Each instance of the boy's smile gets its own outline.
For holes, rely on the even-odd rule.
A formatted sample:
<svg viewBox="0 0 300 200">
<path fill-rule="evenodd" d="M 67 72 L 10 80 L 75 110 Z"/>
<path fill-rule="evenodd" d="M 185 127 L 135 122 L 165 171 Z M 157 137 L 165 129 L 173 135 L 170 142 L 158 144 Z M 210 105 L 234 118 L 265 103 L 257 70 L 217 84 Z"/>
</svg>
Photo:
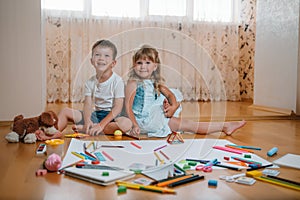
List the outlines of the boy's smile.
<svg viewBox="0 0 300 200">
<path fill-rule="evenodd" d="M 98 46 L 93 50 L 93 54 L 91 60 L 91 64 L 95 67 L 96 71 L 96 73 L 102 76 L 106 74 L 109 76 L 110 76 L 112 72 L 112 68 L 115 66 L 116 62 L 113 58 L 113 52 L 111 48 Z"/>
</svg>

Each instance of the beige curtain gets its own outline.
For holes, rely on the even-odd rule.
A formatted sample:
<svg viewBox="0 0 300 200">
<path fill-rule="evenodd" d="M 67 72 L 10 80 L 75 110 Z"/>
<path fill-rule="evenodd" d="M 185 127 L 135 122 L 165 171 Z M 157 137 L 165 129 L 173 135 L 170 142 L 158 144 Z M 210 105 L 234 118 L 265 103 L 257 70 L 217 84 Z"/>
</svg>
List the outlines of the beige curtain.
<svg viewBox="0 0 300 200">
<path fill-rule="evenodd" d="M 46 46 L 47 88 L 47 102 L 53 102 L 57 101 L 64 102 L 83 102 L 83 95 L 84 83 L 94 72 L 93 68 L 90 64 L 90 52 L 92 44 L 99 39 L 106 38 L 112 40 L 118 48 L 117 65 L 114 70 L 126 80 L 129 67 L 131 63 L 131 57 L 135 49 L 142 44 L 147 43 L 155 47 L 159 50 L 163 66 L 162 72 L 168 86 L 174 88 L 178 88 L 183 94 L 185 100 L 201 100 L 206 101 L 210 100 L 215 101 L 227 100 L 236 101 L 241 99 L 241 83 L 240 50 L 240 26 L 236 24 L 206 23 L 193 23 L 186 21 L 176 22 L 166 19 L 163 21 L 141 21 L 125 18 L 118 20 L 107 18 L 102 19 L 90 18 L 62 17 L 52 17 L 45 13 L 44 21 Z"/>
</svg>

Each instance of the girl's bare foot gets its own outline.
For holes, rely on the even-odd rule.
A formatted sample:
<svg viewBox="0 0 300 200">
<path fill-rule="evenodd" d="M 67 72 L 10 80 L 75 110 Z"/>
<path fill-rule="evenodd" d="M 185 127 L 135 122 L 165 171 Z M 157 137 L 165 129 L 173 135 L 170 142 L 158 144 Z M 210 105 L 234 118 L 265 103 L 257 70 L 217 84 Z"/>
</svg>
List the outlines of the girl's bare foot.
<svg viewBox="0 0 300 200">
<path fill-rule="evenodd" d="M 230 122 L 226 122 L 225 121 L 224 126 L 222 130 L 226 135 L 230 135 L 236 131 L 238 129 L 242 127 L 246 124 L 246 121 L 244 120 L 240 121 Z"/>
</svg>

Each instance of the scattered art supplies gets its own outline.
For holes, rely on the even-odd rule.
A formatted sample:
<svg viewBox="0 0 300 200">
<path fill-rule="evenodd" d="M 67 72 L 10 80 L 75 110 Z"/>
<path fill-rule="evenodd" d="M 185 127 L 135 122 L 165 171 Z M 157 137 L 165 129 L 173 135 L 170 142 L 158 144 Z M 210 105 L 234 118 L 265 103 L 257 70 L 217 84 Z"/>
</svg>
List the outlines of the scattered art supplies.
<svg viewBox="0 0 300 200">
<path fill-rule="evenodd" d="M 115 183 L 115 181 L 128 179 L 134 177 L 134 172 L 130 171 L 117 170 L 105 169 L 94 169 L 84 168 L 71 167 L 64 169 L 65 173 L 65 175 L 69 176 L 83 180 L 97 184 L 107 186 L 105 185 L 110 185 Z"/>
<path fill-rule="evenodd" d="M 289 153 L 274 161 L 272 162 L 275 164 L 283 166 L 290 167 L 298 169 L 300 169 L 300 155 L 292 154 Z"/>
<path fill-rule="evenodd" d="M 62 164 L 62 168 L 83 159 L 87 164 L 91 164 L 94 158 L 85 154 L 85 150 L 96 156 L 100 162 L 96 165 L 102 165 L 111 167 L 122 168 L 122 170 L 98 169 L 82 169 L 72 166 L 65 169 L 67 175 L 68 175 L 99 184 L 103 185 L 107 185 L 112 183 L 119 179 L 125 179 L 134 176 L 136 170 L 154 180 L 162 179 L 174 175 L 175 165 L 179 166 L 180 168 L 184 168 L 184 163 L 179 162 L 188 158 L 199 160 L 209 160 L 216 159 L 221 162 L 221 164 L 225 163 L 224 157 L 230 158 L 238 155 L 234 153 L 212 148 L 215 146 L 224 146 L 231 143 L 229 141 L 221 139 L 187 139 L 182 143 L 170 144 L 165 140 L 137 140 L 133 142 L 141 148 L 138 148 L 127 140 L 105 141 L 85 141 L 73 138 L 72 139 Z M 267 165 L 271 163 L 254 154 L 251 154 L 251 160 Z M 105 171 L 109 171 L 109 176 L 104 176 L 99 172 Z M 212 166 L 213 168 L 220 169 L 228 169 L 228 168 Z M 191 165 L 190 170 L 194 170 L 196 166 Z M 246 168 L 248 167 L 238 166 L 238 168 Z M 225 165 L 230 167 L 230 163 Z"/>
</svg>

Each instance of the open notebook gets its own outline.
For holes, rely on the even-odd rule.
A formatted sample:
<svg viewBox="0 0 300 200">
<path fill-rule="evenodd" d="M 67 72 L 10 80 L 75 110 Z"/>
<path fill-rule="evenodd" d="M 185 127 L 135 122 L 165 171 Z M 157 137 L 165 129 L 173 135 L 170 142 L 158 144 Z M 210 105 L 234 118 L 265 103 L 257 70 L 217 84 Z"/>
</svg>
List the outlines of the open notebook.
<svg viewBox="0 0 300 200">
<path fill-rule="evenodd" d="M 109 170 L 89 169 L 85 169 L 73 167 L 68 168 L 64 169 L 65 173 L 65 175 L 69 176 L 83 180 L 104 186 L 114 184 L 116 180 L 123 180 L 128 179 L 134 177 L 135 173 L 131 171 L 117 170 Z M 102 173 L 104 172 L 108 172 L 110 174 L 107 176 L 103 176 Z"/>
</svg>

